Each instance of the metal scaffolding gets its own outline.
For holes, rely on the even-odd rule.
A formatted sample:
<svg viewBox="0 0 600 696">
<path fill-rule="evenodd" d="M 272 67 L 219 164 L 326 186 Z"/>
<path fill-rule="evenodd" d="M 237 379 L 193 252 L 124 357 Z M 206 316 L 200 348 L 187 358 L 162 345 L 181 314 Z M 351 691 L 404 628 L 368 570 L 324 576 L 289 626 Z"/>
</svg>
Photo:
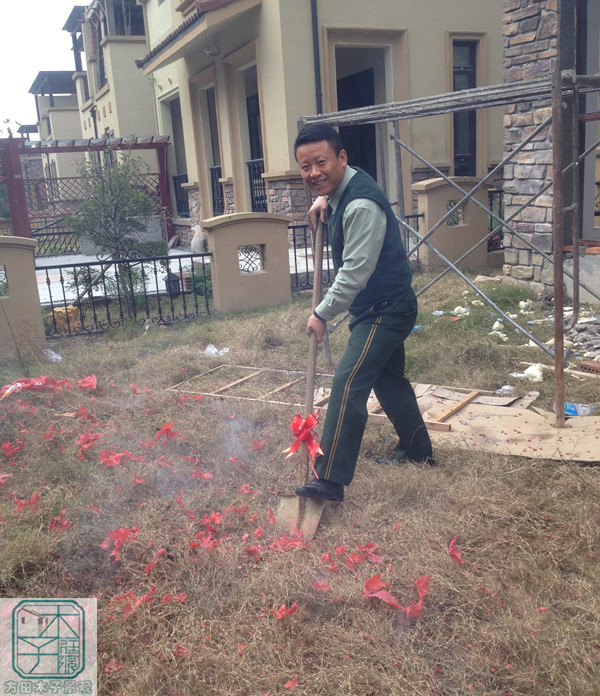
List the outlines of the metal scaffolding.
<svg viewBox="0 0 600 696">
<path fill-rule="evenodd" d="M 584 159 L 596 150 L 600 140 L 580 154 L 579 123 L 600 119 L 600 113 L 580 114 L 579 97 L 586 93 L 600 91 L 600 75 L 577 75 L 572 71 L 557 71 L 552 76 L 508 84 L 495 85 L 421 98 L 311 116 L 302 116 L 299 120 L 299 128 L 316 123 L 326 123 L 334 126 L 393 123 L 394 131 L 392 138 L 395 148 L 400 225 L 414 236 L 418 243 L 407 252 L 412 256 L 423 243 L 448 267 L 419 292 L 424 292 L 450 271 L 454 271 L 506 321 L 554 359 L 555 375 L 555 425 L 562 428 L 565 424 L 564 403 L 564 276 L 571 278 L 573 285 L 573 312 L 568 329 L 576 323 L 579 311 L 579 292 L 580 286 L 600 301 L 600 295 L 579 280 L 579 248 L 581 165 Z M 550 102 L 552 113 L 509 153 L 470 191 L 466 191 L 400 139 L 398 123 L 402 120 L 515 104 L 522 102 Z M 543 344 L 504 312 L 472 281 L 458 268 L 458 264 L 480 245 L 503 227 L 554 266 L 554 348 Z M 552 149 L 553 158 L 552 179 L 504 220 L 473 196 L 542 131 L 553 128 Z M 462 196 L 432 228 L 421 235 L 407 222 L 404 213 L 401 156 L 403 149 L 457 189 Z M 491 231 L 454 263 L 433 246 L 429 240 L 432 234 L 467 201 L 471 201 L 485 211 L 497 224 Z M 553 197 L 553 252 L 551 257 L 518 232 L 511 223 L 528 206 L 551 188 Z M 563 139 L 555 136 L 562 133 L 564 100 L 571 101 L 573 160 L 563 169 Z M 573 272 L 564 267 L 564 233 L 563 216 L 565 212 L 573 213 Z M 572 199 L 566 206 L 563 184 L 564 175 L 569 172 L 572 177 Z"/>
</svg>

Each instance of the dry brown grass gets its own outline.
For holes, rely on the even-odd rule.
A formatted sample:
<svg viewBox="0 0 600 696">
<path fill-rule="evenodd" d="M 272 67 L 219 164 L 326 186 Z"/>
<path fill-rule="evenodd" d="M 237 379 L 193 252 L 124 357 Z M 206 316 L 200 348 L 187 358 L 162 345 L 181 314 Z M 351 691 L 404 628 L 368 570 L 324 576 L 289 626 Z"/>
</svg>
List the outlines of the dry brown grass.
<svg viewBox="0 0 600 696">
<path fill-rule="evenodd" d="M 285 460 L 280 452 L 292 442 L 288 425 L 295 411 L 267 405 L 208 398 L 182 401 L 170 387 L 221 362 L 305 370 L 306 341 L 302 334 L 308 301 L 300 298 L 289 307 L 199 322 L 193 325 L 61 342 L 51 346 L 65 358 L 62 363 L 29 365 L 29 373 L 70 379 L 75 386 L 57 393 L 24 391 L 0 401 L 0 442 L 25 443 L 10 460 L 1 453 L 0 473 L 12 474 L 0 488 L 0 594 L 6 597 L 97 596 L 99 611 L 99 693 L 132 696 L 395 695 L 503 694 L 600 695 L 599 469 L 438 448 L 438 468 L 380 466 L 373 459 L 395 445 L 389 426 L 368 425 L 356 477 L 343 504 L 327 504 L 316 539 L 292 546 L 281 543 L 269 516 L 281 491 L 290 492 L 297 480 L 297 459 Z M 500 346 L 487 336 L 487 317 L 443 326 L 429 317 L 440 302 L 459 304 L 462 288 L 450 282 L 443 293 L 423 303 L 422 330 L 408 341 L 409 369 L 418 380 L 496 389 L 519 364 L 521 338 Z M 431 575 L 421 617 L 407 619 L 405 613 L 363 595 L 364 581 L 378 572 L 404 607 L 418 599 L 414 580 Z M 101 546 L 110 530 L 138 527 L 137 539 L 124 545 L 119 563 Z M 99 453 L 125 450 L 138 457 L 104 469 Z M 354 568 L 346 561 L 368 543 L 376 544 L 380 562 L 356 558 Z M 181 435 L 143 448 L 167 422 Z M 571 383 L 573 401 L 591 401 L 588 383 Z M 190 549 L 190 541 L 205 541 L 212 512 L 223 515 L 206 545 Z M 201 354 L 208 343 L 231 348 L 224 358 L 211 359 Z M 49 531 L 48 524 L 62 509 L 71 524 L 65 531 Z M 101 438 L 81 455 L 77 440 L 84 433 L 99 433 Z M 25 499 L 38 491 L 39 507 L 18 510 L 13 498 Z M 79 390 L 76 381 L 92 373 L 98 378 L 95 391 Z M 23 375 L 20 367 L 6 366 L 1 371 L 3 385 Z M 339 354 L 348 330 L 342 327 L 332 336 L 333 352 Z M 155 587 L 155 591 L 128 616 L 123 608 Z M 447 549 L 456 535 L 462 563 L 454 562 Z M 278 620 L 274 611 L 297 602 L 297 611 Z M 542 383 L 542 399 L 551 398 L 552 385 Z M 73 417 L 83 407 L 91 418 Z M 154 568 L 144 570 L 162 548 Z"/>
</svg>

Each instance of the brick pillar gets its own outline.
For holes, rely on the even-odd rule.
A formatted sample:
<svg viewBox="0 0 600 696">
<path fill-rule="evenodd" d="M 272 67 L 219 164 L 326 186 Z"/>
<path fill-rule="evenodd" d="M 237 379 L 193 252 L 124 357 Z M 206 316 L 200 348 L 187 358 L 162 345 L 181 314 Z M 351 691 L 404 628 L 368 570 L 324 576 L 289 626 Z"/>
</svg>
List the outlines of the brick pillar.
<svg viewBox="0 0 600 696">
<path fill-rule="evenodd" d="M 504 82 L 511 82 L 551 75 L 554 71 L 557 57 L 558 23 L 557 0 L 503 0 L 504 16 Z M 504 168 L 505 218 L 509 216 L 532 195 L 540 191 L 552 178 L 552 135 L 550 126 L 542 132 Z M 504 233 L 505 255 L 504 274 L 527 283 L 534 292 L 546 293 L 549 289 L 544 283 L 543 258 L 518 237 Z M 523 238 L 532 241 L 541 251 L 552 251 L 552 197 L 550 189 L 524 210 L 511 224 Z M 511 151 L 551 114 L 550 102 L 524 102 L 506 107 L 504 119 L 504 152 Z"/>
<path fill-rule="evenodd" d="M 264 176 L 267 189 L 268 199 L 268 207 L 270 213 L 286 215 L 290 218 L 290 223 L 302 223 L 306 222 L 307 203 L 306 199 L 304 183 L 299 173 L 291 172 L 286 172 L 283 174 L 268 174 Z"/>
</svg>

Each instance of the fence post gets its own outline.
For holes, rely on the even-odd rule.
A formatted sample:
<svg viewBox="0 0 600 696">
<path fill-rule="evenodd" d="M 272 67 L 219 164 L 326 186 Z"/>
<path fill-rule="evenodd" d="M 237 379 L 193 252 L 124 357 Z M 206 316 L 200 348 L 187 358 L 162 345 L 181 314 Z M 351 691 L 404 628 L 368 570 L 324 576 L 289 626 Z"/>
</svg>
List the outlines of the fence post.
<svg viewBox="0 0 600 696">
<path fill-rule="evenodd" d="M 34 258 L 36 241 L 18 236 L 0 236 L 0 258 L 2 262 L 0 269 L 4 276 L 0 298 L 0 342 L 2 348 L 2 356 L 20 359 L 39 358 L 41 349 L 45 346 L 45 334 L 36 279 Z"/>
<path fill-rule="evenodd" d="M 3 168 L 2 177 L 6 186 L 10 210 L 13 235 L 20 237 L 31 238 L 31 231 L 28 212 L 19 151 L 19 141 L 15 139 L 0 139 L 0 146 Z"/>
<path fill-rule="evenodd" d="M 213 256 L 210 263 L 214 308 L 222 312 L 277 305 L 289 302 L 291 297 L 288 234 L 289 217 L 282 215 L 263 213 L 240 213 L 210 218 L 201 222 L 207 233 L 208 247 Z"/>
<path fill-rule="evenodd" d="M 433 233 L 429 241 L 451 261 L 455 261 L 475 245 L 488 234 L 488 223 L 486 211 L 468 200 Z M 418 213 L 424 215 L 424 230 L 428 231 L 443 218 L 462 196 L 453 186 L 441 178 L 434 178 L 412 184 L 412 188 L 417 194 Z M 487 265 L 488 261 L 487 245 L 482 244 L 476 249 L 461 263 L 461 267 L 482 267 Z M 425 267 L 444 266 L 444 263 L 425 246 L 421 253 L 420 259 Z M 479 179 L 472 177 L 453 177 L 453 181 L 466 190 L 471 190 L 479 183 Z M 482 187 L 474 194 L 479 202 L 487 207 L 488 199 L 487 187 Z"/>
<path fill-rule="evenodd" d="M 174 234 L 173 216 L 169 186 L 167 162 L 167 142 L 156 143 L 161 146 L 156 148 L 156 153 L 158 168 L 158 178 L 161 206 L 165 214 L 165 229 L 167 242 Z"/>
</svg>

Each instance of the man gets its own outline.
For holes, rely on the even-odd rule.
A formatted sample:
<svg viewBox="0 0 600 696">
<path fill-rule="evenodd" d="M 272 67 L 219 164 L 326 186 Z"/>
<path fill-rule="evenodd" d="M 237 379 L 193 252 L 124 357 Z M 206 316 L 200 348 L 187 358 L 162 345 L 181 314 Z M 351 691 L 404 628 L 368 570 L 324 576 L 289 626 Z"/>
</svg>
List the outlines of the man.
<svg viewBox="0 0 600 696">
<path fill-rule="evenodd" d="M 327 329 L 326 322 L 349 309 L 351 333 L 346 350 L 335 373 L 321 441 L 323 453 L 315 462 L 316 477 L 306 485 L 296 488 L 296 495 L 342 501 L 345 488 L 352 480 L 367 419 L 367 400 L 372 389 L 395 428 L 399 441 L 396 451 L 396 460 L 433 463 L 431 443 L 410 383 L 404 376 L 404 340 L 410 335 L 417 317 L 417 301 L 411 286 L 411 274 L 399 231 L 398 222 L 386 197 L 374 180 L 362 170 L 348 166 L 347 155 L 338 132 L 329 125 L 310 125 L 300 132 L 295 142 L 295 155 L 305 182 L 319 196 L 324 196 L 327 202 L 329 237 L 336 275 L 334 283 L 307 322 L 306 335 L 314 334 L 321 343 Z"/>
</svg>

